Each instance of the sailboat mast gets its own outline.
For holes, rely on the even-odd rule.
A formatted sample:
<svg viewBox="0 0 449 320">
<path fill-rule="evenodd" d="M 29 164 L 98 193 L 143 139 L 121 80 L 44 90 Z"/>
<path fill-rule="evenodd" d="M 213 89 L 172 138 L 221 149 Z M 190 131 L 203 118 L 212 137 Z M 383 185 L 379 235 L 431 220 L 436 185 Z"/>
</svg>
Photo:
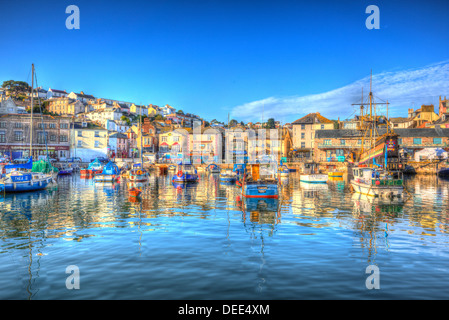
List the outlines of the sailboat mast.
<svg viewBox="0 0 449 320">
<path fill-rule="evenodd" d="M 143 169 L 143 156 L 142 139 L 142 135 L 143 135 L 142 131 L 142 127 L 141 123 L 142 115 L 141 104 L 139 107 L 139 123 L 140 141 L 140 153 L 142 169 Z"/>
<path fill-rule="evenodd" d="M 30 150 L 29 152 L 31 158 L 32 156 L 32 151 L 33 133 L 33 113 L 34 103 L 33 99 L 34 83 L 34 64 L 32 64 L 32 76 L 31 99 L 31 110 L 30 129 Z"/>
</svg>

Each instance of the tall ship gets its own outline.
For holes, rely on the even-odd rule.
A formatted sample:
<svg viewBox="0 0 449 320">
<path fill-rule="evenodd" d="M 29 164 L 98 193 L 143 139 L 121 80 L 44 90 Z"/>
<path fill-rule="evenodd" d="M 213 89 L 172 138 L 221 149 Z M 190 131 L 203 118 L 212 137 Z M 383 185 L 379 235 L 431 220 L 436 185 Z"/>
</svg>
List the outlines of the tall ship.
<svg viewBox="0 0 449 320">
<path fill-rule="evenodd" d="M 403 176 L 403 171 L 405 167 L 405 161 L 400 157 L 398 141 L 398 136 L 393 129 L 389 127 L 388 114 L 388 102 L 384 103 L 378 103 L 373 101 L 372 82 L 372 74 L 370 84 L 369 103 L 364 103 L 362 94 L 362 104 L 355 104 L 360 106 L 360 115 L 359 130 L 362 136 L 361 145 L 361 149 L 352 151 L 347 162 L 351 163 L 352 177 L 350 183 L 352 190 L 357 193 L 373 197 L 392 198 L 402 198 L 404 193 Z M 377 116 L 377 105 L 387 105 L 387 117 Z M 364 114 L 365 106 L 369 106 L 369 110 Z"/>
</svg>

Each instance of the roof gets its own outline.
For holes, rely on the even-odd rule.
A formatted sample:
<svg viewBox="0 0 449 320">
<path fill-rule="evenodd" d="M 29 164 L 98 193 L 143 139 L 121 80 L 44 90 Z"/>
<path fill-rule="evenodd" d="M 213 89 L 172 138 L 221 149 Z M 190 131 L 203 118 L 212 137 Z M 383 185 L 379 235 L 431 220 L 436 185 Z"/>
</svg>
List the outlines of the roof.
<svg viewBox="0 0 449 320">
<path fill-rule="evenodd" d="M 83 94 L 79 93 L 75 93 L 76 95 L 83 98 L 92 99 L 96 99 L 94 96 L 90 95 Z"/>
<path fill-rule="evenodd" d="M 47 91 L 51 91 L 50 90 L 53 92 L 66 94 L 68 93 L 64 90 L 63 90 L 51 89 L 51 88 Z"/>
<path fill-rule="evenodd" d="M 307 124 L 326 123 L 332 123 L 332 121 L 324 117 L 317 112 L 318 113 L 311 113 L 293 122 L 292 124 Z"/>
<path fill-rule="evenodd" d="M 110 133 L 109 138 L 127 139 L 128 137 L 128 136 L 124 134 L 119 132 L 116 132 L 111 134 Z"/>
<path fill-rule="evenodd" d="M 410 129 L 395 129 L 394 132 L 398 134 L 399 137 L 449 137 L 449 129 L 431 128 L 414 128 Z M 365 136 L 364 132 L 359 130 L 343 129 L 344 130 L 338 129 L 340 130 L 317 130 L 315 133 L 315 138 L 319 139 L 328 138 L 355 138 Z M 377 130 L 380 136 L 386 133 L 386 128 L 382 128 Z"/>
<path fill-rule="evenodd" d="M 402 117 L 392 117 L 394 118 L 390 118 L 389 121 L 393 123 L 402 123 L 411 121 L 411 119 L 410 118 Z"/>
</svg>

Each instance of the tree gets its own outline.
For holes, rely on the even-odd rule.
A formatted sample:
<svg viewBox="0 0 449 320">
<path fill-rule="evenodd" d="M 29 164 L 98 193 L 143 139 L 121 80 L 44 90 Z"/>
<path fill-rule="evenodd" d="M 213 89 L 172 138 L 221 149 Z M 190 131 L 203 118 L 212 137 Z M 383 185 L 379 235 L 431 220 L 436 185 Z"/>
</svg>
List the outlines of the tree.
<svg viewBox="0 0 449 320">
<path fill-rule="evenodd" d="M 3 82 L 2 87 L 7 89 L 13 93 L 14 94 L 30 92 L 31 88 L 27 82 L 21 81 L 8 80 Z"/>
<path fill-rule="evenodd" d="M 266 127 L 268 129 L 274 129 L 275 127 L 275 122 L 274 118 L 270 118 L 267 120 Z"/>
<path fill-rule="evenodd" d="M 165 120 L 164 116 L 160 115 L 162 114 L 157 114 L 154 118 L 154 120 L 162 121 Z"/>
<path fill-rule="evenodd" d="M 234 120 L 236 119 L 231 119 L 233 120 L 230 120 L 229 125 L 230 127 L 234 126 L 238 124 L 238 121 Z"/>
<path fill-rule="evenodd" d="M 179 110 L 178 109 L 177 114 L 181 114 L 184 115 L 184 114 L 183 110 Z"/>
</svg>

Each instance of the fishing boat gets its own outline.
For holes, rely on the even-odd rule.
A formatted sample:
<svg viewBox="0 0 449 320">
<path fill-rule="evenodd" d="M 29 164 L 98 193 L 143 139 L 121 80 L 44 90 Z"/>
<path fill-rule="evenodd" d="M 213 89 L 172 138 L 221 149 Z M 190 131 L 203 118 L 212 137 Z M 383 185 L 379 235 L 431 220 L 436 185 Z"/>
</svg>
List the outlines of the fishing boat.
<svg viewBox="0 0 449 320">
<path fill-rule="evenodd" d="M 395 175 L 388 171 L 374 168 L 364 167 L 357 167 L 352 169 L 354 178 L 351 180 L 350 184 L 354 192 L 373 197 L 386 198 L 402 198 L 404 191 L 402 172 L 399 172 Z"/>
<path fill-rule="evenodd" d="M 68 166 L 65 166 L 59 170 L 58 175 L 70 175 L 72 174 L 74 169 L 72 167 Z"/>
<path fill-rule="evenodd" d="M 130 182 L 146 182 L 148 179 L 148 173 L 142 168 L 142 164 L 138 163 L 139 164 L 134 164 L 132 169 L 128 172 L 128 178 Z"/>
<path fill-rule="evenodd" d="M 219 180 L 223 183 L 234 183 L 237 179 L 237 175 L 231 170 L 224 170 L 220 172 Z"/>
<path fill-rule="evenodd" d="M 177 171 L 176 175 L 173 176 L 172 181 L 174 183 L 180 183 L 197 182 L 198 180 L 198 174 L 196 169 L 193 165 L 189 164 L 184 164 L 180 163 L 177 167 Z"/>
<path fill-rule="evenodd" d="M 213 163 L 211 164 L 210 164 L 206 167 L 206 171 L 210 173 L 220 173 L 220 168 L 217 164 Z"/>
<path fill-rule="evenodd" d="M 242 187 L 242 196 L 246 198 L 279 198 L 279 187 L 278 170 L 277 166 L 275 162 L 269 162 L 265 163 L 251 164 L 249 172 L 241 181 Z"/>
<path fill-rule="evenodd" d="M 109 182 L 109 183 L 118 181 L 120 177 L 120 170 L 115 163 L 114 163 L 110 161 L 104 167 L 101 173 L 99 173 L 95 174 L 93 178 L 94 182 Z"/>
<path fill-rule="evenodd" d="M 103 168 L 103 166 L 97 157 L 95 160 L 88 165 L 87 169 L 82 169 L 80 170 L 80 174 L 83 176 L 93 176 L 102 172 Z"/>
<path fill-rule="evenodd" d="M 238 178 L 244 176 L 247 172 L 246 168 L 246 164 L 245 163 L 241 163 L 239 164 L 234 164 L 232 172 L 233 171 L 235 173 Z"/>
<path fill-rule="evenodd" d="M 309 183 L 314 183 L 312 184 L 319 183 L 327 183 L 328 179 L 328 175 L 319 173 L 318 166 L 316 163 L 306 163 L 305 162 L 303 171 L 304 173 L 300 175 L 300 182 Z"/>
</svg>

